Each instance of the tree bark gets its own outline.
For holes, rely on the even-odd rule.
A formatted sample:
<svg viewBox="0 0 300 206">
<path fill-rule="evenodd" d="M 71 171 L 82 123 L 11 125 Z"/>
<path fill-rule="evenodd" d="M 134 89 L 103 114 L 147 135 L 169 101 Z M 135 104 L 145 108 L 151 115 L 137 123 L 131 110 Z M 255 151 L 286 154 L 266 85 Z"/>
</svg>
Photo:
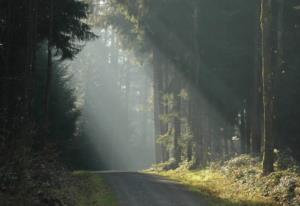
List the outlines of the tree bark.
<svg viewBox="0 0 300 206">
<path fill-rule="evenodd" d="M 249 115 L 251 134 L 252 146 L 251 150 L 253 155 L 257 156 L 260 154 L 261 150 L 261 121 L 260 108 L 262 103 L 261 100 L 262 100 L 261 95 L 261 88 L 260 90 L 261 85 L 260 82 L 261 82 L 259 77 L 261 73 L 261 47 L 260 43 L 261 37 L 260 39 L 261 34 L 260 25 L 259 27 L 260 22 L 259 17 L 261 12 L 261 8 L 260 1 L 257 1 L 256 4 L 256 19 L 254 25 L 254 35 L 255 33 L 254 42 L 254 55 L 253 76 L 252 93 L 250 103 Z"/>
<path fill-rule="evenodd" d="M 192 128 L 192 118 L 193 112 L 192 107 L 192 103 L 191 96 L 188 101 L 187 108 L 188 106 L 187 117 L 188 124 L 190 128 L 191 130 Z M 188 161 L 192 161 L 193 153 L 192 145 L 193 146 L 192 140 L 190 140 L 188 141 L 187 150 L 187 159 Z M 190 97 L 191 95 L 191 89 L 189 84 L 188 86 L 188 90 Z"/>
<path fill-rule="evenodd" d="M 178 142 L 181 135 L 181 123 L 180 119 L 181 115 L 180 109 L 181 111 L 181 99 L 179 95 L 180 85 L 180 80 L 177 76 L 177 78 L 175 78 L 177 84 L 176 85 L 177 88 L 175 90 L 175 104 L 174 111 L 175 115 L 174 120 L 174 157 L 176 164 L 179 164 L 181 160 L 181 153 Z"/>
<path fill-rule="evenodd" d="M 250 112 L 250 107 L 248 101 L 246 104 L 246 111 L 244 115 L 245 127 L 245 150 L 246 154 L 249 154 L 251 150 L 250 147 L 251 149 L 251 131 L 250 127 L 251 127 L 250 117 L 249 110 Z"/>
<path fill-rule="evenodd" d="M 52 55 L 53 38 L 54 14 L 54 0 L 50 0 L 49 17 L 49 25 L 48 44 L 48 54 L 47 73 L 46 87 L 45 94 L 45 123 L 46 129 L 49 125 L 49 105 L 51 89 L 52 73 L 53 68 Z"/>
<path fill-rule="evenodd" d="M 197 94 L 197 89 L 199 89 L 199 85 L 200 85 L 199 81 L 200 63 L 199 59 L 200 57 L 199 45 L 198 34 L 199 27 L 198 23 L 199 15 L 199 6 L 197 2 L 195 2 L 193 6 L 194 6 L 193 22 L 193 26 L 194 52 L 194 57 L 195 67 L 194 76 L 192 77 L 195 88 L 191 88 L 192 113 L 193 111 L 192 124 L 191 126 L 195 145 L 194 163 L 192 167 L 193 168 L 201 167 L 203 164 L 203 141 L 201 133 L 203 128 L 199 128 L 202 126 L 200 114 L 201 101 L 198 92 Z"/>
<path fill-rule="evenodd" d="M 228 138 L 227 134 L 228 134 L 227 128 L 223 128 L 223 132 L 222 130 L 221 133 L 224 143 L 224 157 L 227 158 L 229 154 L 228 142 Z"/>
<path fill-rule="evenodd" d="M 279 112 L 278 109 L 278 102 L 280 97 L 277 95 L 280 88 L 280 80 L 282 72 L 283 71 L 285 70 L 284 65 L 285 67 L 284 54 L 284 44 L 283 40 L 284 36 L 284 21 L 285 5 L 285 1 L 283 0 L 277 0 L 276 5 L 277 9 L 276 22 L 273 24 L 276 24 L 276 43 L 276 60 L 274 68 L 276 68 L 276 71 L 274 71 L 274 81 L 273 85 L 274 85 L 273 91 L 274 95 L 273 102 L 273 107 L 274 109 L 273 114 L 274 124 L 273 122 L 274 128 L 274 132 L 276 129 L 278 125 L 279 127 L 280 122 L 279 122 L 277 117 Z M 280 144 L 284 143 L 280 138 L 278 132 L 276 131 L 273 136 L 275 144 Z"/>
<path fill-rule="evenodd" d="M 38 4 L 37 0 L 28 0 L 28 12 L 27 33 L 27 37 L 26 68 L 27 79 L 26 86 L 26 104 L 28 113 L 32 118 L 34 95 L 33 96 L 34 89 L 34 80 L 35 66 L 36 56 L 35 51 L 36 53 L 37 29 L 37 14 Z"/>
<path fill-rule="evenodd" d="M 154 115 L 155 139 L 155 155 L 156 163 L 161 163 L 162 161 L 162 150 L 161 146 L 157 141 L 161 133 L 160 120 L 160 94 L 161 82 L 160 78 L 161 68 L 160 69 L 161 65 L 159 50 L 155 49 L 153 51 L 153 90 L 154 96 L 153 94 L 154 100 L 153 99 L 154 107 Z"/>
<path fill-rule="evenodd" d="M 272 31 L 271 27 L 272 23 L 272 0 L 262 0 L 261 8 L 261 19 L 262 41 L 262 69 L 263 91 L 264 127 L 264 144 L 263 167 L 263 174 L 267 175 L 274 171 L 274 165 L 273 167 L 274 160 L 273 147 L 272 120 L 273 116 L 272 105 L 272 101 L 273 97 L 272 92 L 273 74 L 272 68 L 272 56 L 273 52 L 272 43 Z"/>
<path fill-rule="evenodd" d="M 167 60 L 163 60 L 161 63 L 161 67 L 160 80 L 161 82 L 160 87 L 161 85 L 160 92 L 160 98 L 159 96 L 160 102 L 160 117 L 165 116 L 169 114 L 169 112 L 172 112 L 168 101 L 168 99 L 166 103 L 164 100 L 164 96 L 165 94 L 170 92 L 169 78 L 169 74 L 171 74 L 172 73 L 170 69 L 171 69 L 169 62 Z M 170 122 L 165 122 L 161 120 L 160 121 L 160 130 L 162 135 L 168 133 L 170 129 L 172 129 Z M 167 162 L 170 158 L 170 152 L 168 149 L 167 145 L 161 145 L 162 153 L 162 162 Z"/>
<path fill-rule="evenodd" d="M 245 114 L 244 107 L 242 111 L 241 110 L 241 114 L 240 121 L 241 121 L 240 126 L 240 153 L 242 154 L 246 154 L 246 144 L 247 140 L 245 139 L 247 139 L 246 134 L 246 125 Z"/>
</svg>

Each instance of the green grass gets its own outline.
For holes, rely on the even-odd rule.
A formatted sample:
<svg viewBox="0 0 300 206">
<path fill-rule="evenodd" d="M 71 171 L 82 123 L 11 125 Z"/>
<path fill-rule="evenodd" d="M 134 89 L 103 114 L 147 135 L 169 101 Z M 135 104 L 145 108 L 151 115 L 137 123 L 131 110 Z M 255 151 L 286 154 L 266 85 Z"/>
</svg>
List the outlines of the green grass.
<svg viewBox="0 0 300 206">
<path fill-rule="evenodd" d="M 216 170 L 210 169 L 196 170 L 192 171 L 185 169 L 178 169 L 176 170 L 163 171 L 161 170 L 150 170 L 145 172 L 163 176 L 182 183 L 187 186 L 193 191 L 198 193 L 208 201 L 209 205 L 214 206 L 275 206 L 276 204 L 269 199 L 263 196 L 257 192 L 251 190 L 244 185 L 239 183 L 232 178 L 224 175 L 220 172 Z"/>
<path fill-rule="evenodd" d="M 75 188 L 76 186 L 76 194 L 77 205 L 75 206 L 117 206 L 117 202 L 116 198 L 110 189 L 108 188 L 103 179 L 99 174 L 94 174 L 86 172 L 77 171 L 72 174 L 76 183 Z"/>
</svg>

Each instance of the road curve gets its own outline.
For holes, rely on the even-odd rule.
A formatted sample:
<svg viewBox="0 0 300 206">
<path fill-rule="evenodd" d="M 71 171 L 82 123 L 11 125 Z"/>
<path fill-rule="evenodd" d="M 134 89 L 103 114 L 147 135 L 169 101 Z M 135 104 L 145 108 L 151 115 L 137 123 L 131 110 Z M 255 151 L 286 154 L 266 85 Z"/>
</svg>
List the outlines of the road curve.
<svg viewBox="0 0 300 206">
<path fill-rule="evenodd" d="M 200 196 L 195 193 L 190 191 L 183 186 L 177 183 L 157 176 L 139 173 L 131 172 L 104 172 L 100 174 L 105 178 L 105 179 L 117 196 L 119 202 L 119 206 L 207 206 L 204 200 L 202 200 Z"/>
</svg>

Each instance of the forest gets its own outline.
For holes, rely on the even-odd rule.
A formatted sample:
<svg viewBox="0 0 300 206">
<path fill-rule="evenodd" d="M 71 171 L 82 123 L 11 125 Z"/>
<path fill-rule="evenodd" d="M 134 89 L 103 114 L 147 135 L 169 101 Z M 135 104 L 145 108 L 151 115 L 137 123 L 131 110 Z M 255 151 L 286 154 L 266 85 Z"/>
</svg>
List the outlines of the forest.
<svg viewBox="0 0 300 206">
<path fill-rule="evenodd" d="M 294 0 L 63 0 L 0 0 L 0 206 L 194 206 L 198 205 L 259 206 L 300 206 L 300 201 L 300 43 L 300 0 Z"/>
</svg>

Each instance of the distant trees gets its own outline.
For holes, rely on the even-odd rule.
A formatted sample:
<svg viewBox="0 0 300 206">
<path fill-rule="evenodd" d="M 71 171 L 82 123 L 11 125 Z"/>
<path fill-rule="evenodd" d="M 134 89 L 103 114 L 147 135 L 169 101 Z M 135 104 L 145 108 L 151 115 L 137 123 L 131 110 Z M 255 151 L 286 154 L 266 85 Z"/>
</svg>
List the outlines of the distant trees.
<svg viewBox="0 0 300 206">
<path fill-rule="evenodd" d="M 272 70 L 272 57 L 274 46 L 273 48 L 272 41 L 272 0 L 262 0 L 261 19 L 262 41 L 262 70 L 263 92 L 263 105 L 264 105 L 263 109 L 264 113 L 263 117 L 264 121 L 264 149 L 263 170 L 264 174 L 268 174 L 274 170 L 273 166 L 274 156 L 273 151 L 274 147 L 273 132 L 272 134 L 273 128 L 273 114 L 274 110 L 273 106 L 273 83 L 274 73 Z"/>
<path fill-rule="evenodd" d="M 238 154 L 250 154 L 263 156 L 264 170 L 265 175 L 272 172 L 274 159 L 273 149 L 277 148 L 281 150 L 294 146 L 283 140 L 287 127 L 282 126 L 289 120 L 281 116 L 287 110 L 282 99 L 287 97 L 280 96 L 279 89 L 286 72 L 285 52 L 292 46 L 284 35 L 296 35 L 297 31 L 288 31 L 282 20 L 287 18 L 295 24 L 297 11 L 292 7 L 298 3 L 294 2 L 287 3 L 282 1 L 258 0 L 249 2 L 233 0 L 224 2 L 203 0 L 186 2 L 178 1 L 137 1 L 114 1 L 111 6 L 115 8 L 108 13 L 106 22 L 114 26 L 135 51 L 142 51 L 152 55 L 153 60 L 154 108 L 156 138 L 160 144 L 157 148 L 157 162 L 163 162 L 172 159 L 176 163 L 186 159 L 193 160 L 193 167 L 205 166 L 208 162 L 217 159 L 223 159 Z M 287 15 L 286 9 L 293 11 L 294 15 Z M 290 61 L 290 67 L 294 67 L 298 63 Z M 179 95 L 180 91 L 185 91 L 185 98 Z M 192 138 L 186 139 L 189 133 Z"/>
<path fill-rule="evenodd" d="M 152 138 L 153 132 L 153 113 L 151 107 L 150 98 L 152 95 L 150 78 L 146 74 L 149 63 L 146 62 L 140 63 L 134 58 L 132 53 L 127 51 L 122 48 L 120 39 L 115 31 L 110 27 L 106 28 L 95 28 L 95 32 L 99 37 L 97 40 L 87 43 L 82 51 L 73 61 L 69 62 L 68 66 L 75 79 L 77 94 L 80 103 L 81 113 L 78 123 L 78 135 L 73 143 L 73 153 L 76 158 L 73 161 L 77 169 L 89 169 L 93 170 L 108 169 L 127 169 L 129 170 L 147 168 L 152 164 L 154 157 L 153 153 L 154 143 Z"/>
</svg>

